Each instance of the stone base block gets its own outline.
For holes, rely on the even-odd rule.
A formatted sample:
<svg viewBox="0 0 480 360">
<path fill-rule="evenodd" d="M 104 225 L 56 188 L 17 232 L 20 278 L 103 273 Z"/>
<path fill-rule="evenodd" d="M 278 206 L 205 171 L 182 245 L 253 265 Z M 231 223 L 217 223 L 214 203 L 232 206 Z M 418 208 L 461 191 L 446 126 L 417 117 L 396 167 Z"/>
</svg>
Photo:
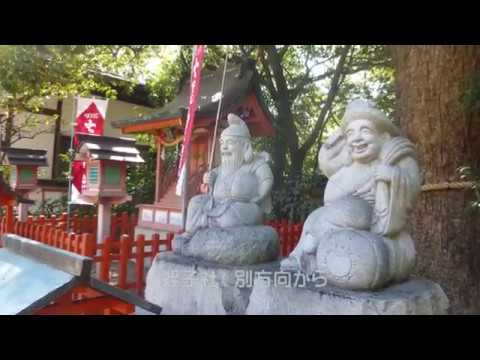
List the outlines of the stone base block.
<svg viewBox="0 0 480 360">
<path fill-rule="evenodd" d="M 326 286 L 317 288 L 313 285 L 301 288 L 297 287 L 273 286 L 265 279 L 257 280 L 253 288 L 246 314 L 253 315 L 435 315 L 446 314 L 449 306 L 449 302 L 445 294 L 439 285 L 431 281 L 419 278 L 414 279 L 376 291 L 363 292 L 346 290 L 330 286 Z"/>
<path fill-rule="evenodd" d="M 251 265 L 274 261 L 278 259 L 280 252 L 280 244 L 277 233 L 271 226 L 256 225 L 258 226 L 242 226 L 227 228 L 208 228 L 197 231 L 193 237 L 187 241 L 182 240 L 182 236 L 175 237 L 173 245 L 174 252 L 180 255 L 196 258 L 218 264 L 241 266 Z"/>
<path fill-rule="evenodd" d="M 146 300 L 162 307 L 162 314 L 169 315 L 211 315 L 244 314 L 248 305 L 251 291 L 252 279 L 257 271 L 278 269 L 278 262 L 257 265 L 243 266 L 232 266 L 215 264 L 196 259 L 175 254 L 171 252 L 165 252 L 157 255 L 147 275 L 145 294 Z"/>
<path fill-rule="evenodd" d="M 368 292 L 350 291 L 326 285 L 324 281 L 310 281 L 302 282 L 297 273 L 281 272 L 278 262 L 246 266 L 232 266 L 220 265 L 178 255 L 171 252 L 158 254 L 148 272 L 145 294 L 146 300 L 163 307 L 162 314 L 209 315 L 247 314 L 252 315 L 383 315 L 397 314 L 402 315 L 446 314 L 449 304 L 448 299 L 439 285 L 426 279 L 414 279 L 377 291 Z"/>
</svg>

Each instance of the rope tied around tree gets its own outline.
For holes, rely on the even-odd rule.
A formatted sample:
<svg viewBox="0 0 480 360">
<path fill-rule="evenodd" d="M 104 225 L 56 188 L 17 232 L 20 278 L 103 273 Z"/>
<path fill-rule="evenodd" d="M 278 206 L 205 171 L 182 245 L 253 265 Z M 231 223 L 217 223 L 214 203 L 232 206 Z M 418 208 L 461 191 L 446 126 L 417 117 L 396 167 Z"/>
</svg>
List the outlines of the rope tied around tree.
<svg viewBox="0 0 480 360">
<path fill-rule="evenodd" d="M 437 191 L 455 189 L 471 189 L 474 184 L 474 182 L 470 181 L 466 181 L 462 182 L 458 181 L 459 182 L 445 182 L 430 184 L 426 184 L 422 185 L 422 192 L 433 191 Z"/>
</svg>

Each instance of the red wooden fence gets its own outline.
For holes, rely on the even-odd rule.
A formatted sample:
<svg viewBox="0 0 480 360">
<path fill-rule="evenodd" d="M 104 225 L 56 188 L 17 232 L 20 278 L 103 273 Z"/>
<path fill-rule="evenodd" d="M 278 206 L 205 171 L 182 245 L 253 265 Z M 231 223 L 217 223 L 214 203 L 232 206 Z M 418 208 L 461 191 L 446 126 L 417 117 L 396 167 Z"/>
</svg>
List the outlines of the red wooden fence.
<svg viewBox="0 0 480 360">
<path fill-rule="evenodd" d="M 287 256 L 294 249 L 301 235 L 303 224 L 290 222 L 285 219 L 280 220 L 274 220 L 266 222 L 267 225 L 271 226 L 278 232 L 281 245 L 281 256 Z M 111 237 L 112 241 L 119 241 L 122 235 L 127 234 L 132 240 L 134 237 L 134 229 L 138 222 L 136 214 L 130 215 L 126 213 L 112 216 L 111 223 Z M 71 231 L 76 234 L 91 234 L 96 241 L 97 216 L 83 216 L 73 215 L 71 218 Z M 65 213 L 59 216 L 43 217 L 45 216 L 34 217 L 29 217 L 27 223 L 32 223 L 38 225 L 48 225 L 54 228 L 59 227 L 65 231 L 67 224 L 67 214 Z M 5 217 L 0 220 L 0 234 L 5 232 Z"/>
<path fill-rule="evenodd" d="M 303 224 L 297 223 L 292 223 L 285 219 L 277 220 L 267 221 L 266 224 L 274 228 L 277 232 L 279 236 L 281 249 L 281 256 L 286 257 L 292 252 L 299 240 L 303 229 Z"/>
<path fill-rule="evenodd" d="M 168 233 L 165 239 L 160 239 L 159 234 L 155 234 L 147 241 L 143 235 L 138 235 L 135 240 L 133 235 L 125 234 L 121 235 L 120 240 L 109 237 L 105 239 L 104 243 L 98 244 L 93 234 L 89 233 L 78 234 L 73 232 L 69 233 L 65 231 L 65 223 L 54 217 L 47 220 L 41 216 L 36 221 L 30 216 L 27 222 L 15 222 L 13 233 L 51 246 L 93 258 L 94 263 L 99 263 L 100 272 L 97 276 L 103 281 L 112 283 L 117 286 L 124 289 L 134 289 L 138 294 L 142 294 L 144 287 L 145 269 L 145 260 L 153 259 L 160 250 L 169 251 L 172 247 L 173 233 Z M 3 217 L 0 222 L 0 236 L 5 228 L 5 220 Z M 118 275 L 117 281 L 112 277 L 113 273 Z"/>
<path fill-rule="evenodd" d="M 134 230 L 138 223 L 138 219 L 136 214 L 129 214 L 125 212 L 124 213 L 113 215 L 111 219 L 111 231 L 110 233 L 113 240 L 120 240 L 121 235 L 126 234 L 133 238 L 134 234 Z M 76 234 L 83 234 L 87 233 L 92 234 L 96 239 L 97 227 L 97 215 L 92 216 L 84 215 L 86 216 L 72 215 L 70 221 L 70 231 Z M 48 225 L 55 228 L 59 227 L 66 231 L 68 219 L 67 212 L 60 215 L 53 215 L 49 217 L 42 215 L 35 217 L 29 216 L 27 222 L 39 225 Z M 0 233 L 4 233 L 6 225 L 3 217 L 0 222 Z"/>
<path fill-rule="evenodd" d="M 134 240 L 134 228 L 138 219 L 125 213 L 112 217 L 112 236 L 105 239 L 104 243 L 98 245 L 95 238 L 96 230 L 96 216 L 90 216 L 80 217 L 76 215 L 72 216 L 70 234 L 66 230 L 66 214 L 49 217 L 40 216 L 36 218 L 29 216 L 27 222 L 14 222 L 14 233 L 43 243 L 52 246 L 93 258 L 95 263 L 100 264 L 98 277 L 103 281 L 109 282 L 123 289 L 134 289 L 139 295 L 144 291 L 145 261 L 154 258 L 162 245 L 162 250 L 171 250 L 174 233 L 168 233 L 165 239 L 160 239 L 159 234 L 155 234 L 148 240 L 142 235 L 138 235 Z M 288 256 L 298 242 L 304 224 L 296 224 L 283 220 L 268 221 L 266 224 L 273 227 L 279 234 L 281 249 L 281 256 Z M 0 235 L 6 231 L 6 218 L 1 218 L 0 223 Z M 117 274 L 118 279 L 113 279 L 112 274 Z"/>
</svg>

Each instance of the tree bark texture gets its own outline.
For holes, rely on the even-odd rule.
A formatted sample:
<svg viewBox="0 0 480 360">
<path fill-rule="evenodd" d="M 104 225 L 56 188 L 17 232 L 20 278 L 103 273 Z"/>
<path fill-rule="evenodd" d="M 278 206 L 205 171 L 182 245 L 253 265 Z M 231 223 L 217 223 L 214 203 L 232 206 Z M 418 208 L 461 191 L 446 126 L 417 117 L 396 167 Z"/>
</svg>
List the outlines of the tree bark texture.
<svg viewBox="0 0 480 360">
<path fill-rule="evenodd" d="M 465 105 L 464 97 L 469 85 L 469 80 L 473 74 L 480 71 L 480 46 L 446 45 L 391 46 L 395 66 L 398 106 L 398 116 L 402 128 L 406 134 L 417 146 L 420 164 L 424 172 L 424 184 L 435 184 L 459 180 L 458 168 L 462 166 L 471 166 L 480 169 L 480 111 L 470 111 Z M 471 214 L 465 213 L 469 203 L 473 198 L 473 192 L 469 189 L 449 190 L 424 191 L 420 194 L 411 218 L 412 234 L 416 241 L 417 257 L 416 275 L 424 276 L 436 281 L 444 288 L 451 303 L 451 313 L 480 313 L 480 214 Z"/>
</svg>

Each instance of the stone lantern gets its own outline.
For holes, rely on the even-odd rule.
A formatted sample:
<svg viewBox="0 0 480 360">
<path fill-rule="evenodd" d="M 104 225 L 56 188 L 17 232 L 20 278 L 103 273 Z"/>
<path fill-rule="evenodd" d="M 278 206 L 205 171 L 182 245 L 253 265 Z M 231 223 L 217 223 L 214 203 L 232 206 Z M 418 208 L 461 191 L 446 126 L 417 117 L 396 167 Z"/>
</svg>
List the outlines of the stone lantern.
<svg viewBox="0 0 480 360">
<path fill-rule="evenodd" d="M 76 160 L 85 161 L 86 167 L 86 175 L 82 182 L 81 199 L 90 203 L 98 203 L 98 220 L 97 241 L 102 242 L 107 235 L 110 235 L 111 204 L 120 204 L 132 199 L 128 194 L 126 187 L 126 179 L 127 163 L 142 163 L 145 161 L 140 157 L 140 153 L 135 144 L 135 139 L 109 137 L 105 136 L 78 134 L 79 148 Z"/>
<path fill-rule="evenodd" d="M 48 166 L 47 159 L 47 150 L 40 150 L 17 148 L 3 148 L 2 150 L 6 156 L 7 162 L 10 166 L 11 170 L 10 180 L 9 182 L 12 189 L 16 192 L 28 198 L 28 193 L 29 193 L 37 188 L 38 176 L 38 168 L 41 167 Z M 26 221 L 28 214 L 28 207 L 34 202 L 21 202 L 18 206 L 18 221 Z"/>
<path fill-rule="evenodd" d="M 38 167 L 43 166 L 48 166 L 47 159 L 47 152 L 44 150 L 39 150 L 15 148 L 4 148 L 1 150 L 5 153 L 8 163 L 11 167 L 10 185 L 14 191 L 28 192 L 35 189 L 36 190 L 38 177 Z"/>
</svg>

